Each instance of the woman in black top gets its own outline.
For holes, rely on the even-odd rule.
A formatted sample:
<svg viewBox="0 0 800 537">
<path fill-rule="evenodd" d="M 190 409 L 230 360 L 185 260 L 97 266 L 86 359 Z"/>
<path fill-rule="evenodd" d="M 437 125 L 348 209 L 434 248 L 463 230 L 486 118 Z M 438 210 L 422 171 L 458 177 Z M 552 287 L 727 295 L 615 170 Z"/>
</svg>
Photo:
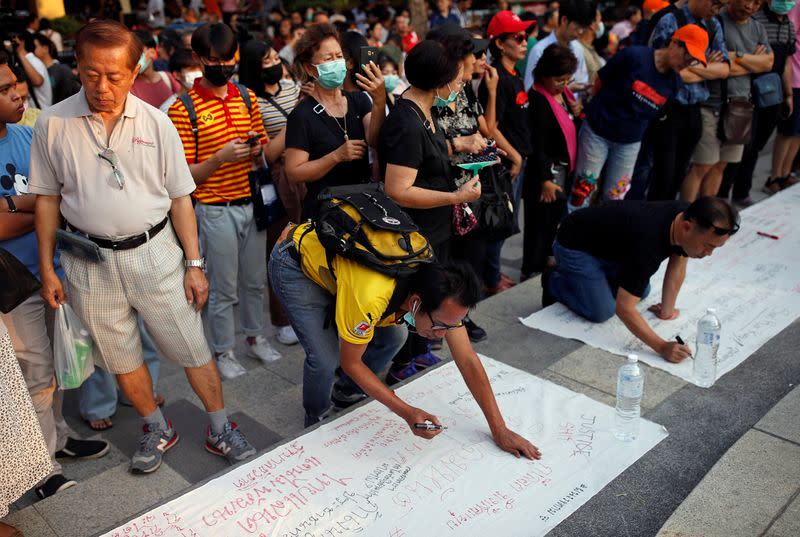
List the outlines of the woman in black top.
<svg viewBox="0 0 800 537">
<path fill-rule="evenodd" d="M 379 156 L 384 175 L 387 194 L 407 210 L 432 245 L 437 256 L 443 260 L 447 258 L 448 241 L 451 235 L 452 206 L 457 203 L 474 201 L 480 197 L 480 181 L 469 181 L 456 190 L 451 173 L 447 144 L 443 131 L 434 122 L 431 110 L 433 106 L 445 106 L 454 100 L 463 86 L 461 60 L 457 53 L 434 41 L 426 40 L 412 49 L 405 62 L 405 72 L 411 86 L 396 103 L 380 133 Z"/>
<path fill-rule="evenodd" d="M 365 75 L 356 75 L 360 87 L 372 97 L 372 104 L 362 92 L 352 93 L 341 90 L 346 74 L 346 66 L 336 28 L 329 24 L 311 25 L 295 46 L 295 69 L 304 82 L 311 80 L 313 84 L 307 98 L 302 100 L 290 115 L 287 123 L 285 161 L 287 177 L 292 181 L 307 183 L 307 193 L 303 216 L 307 218 L 315 216 L 317 195 L 327 187 L 368 182 L 371 174 L 367 158 L 368 145 L 375 145 L 385 116 L 385 90 L 382 75 L 377 65 L 371 63 L 364 69 Z"/>
<path fill-rule="evenodd" d="M 522 194 L 525 204 L 523 248 L 522 279 L 526 279 L 536 272 L 543 272 L 548 264 L 553 265 L 552 246 L 558 225 L 566 210 L 566 196 L 574 166 L 577 147 L 577 113 L 579 106 L 574 96 L 567 87 L 577 67 L 577 60 L 569 48 L 554 43 L 546 49 L 534 70 L 534 84 L 528 93 L 529 105 L 527 117 L 530 124 L 535 126 L 531 131 L 531 145 L 533 149 L 526 167 Z"/>
</svg>

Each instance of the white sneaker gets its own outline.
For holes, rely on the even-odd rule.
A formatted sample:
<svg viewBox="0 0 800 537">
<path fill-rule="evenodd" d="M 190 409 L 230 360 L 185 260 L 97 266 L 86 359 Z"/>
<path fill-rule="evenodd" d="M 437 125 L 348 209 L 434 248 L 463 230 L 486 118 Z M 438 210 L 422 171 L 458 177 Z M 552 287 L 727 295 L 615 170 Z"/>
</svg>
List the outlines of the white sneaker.
<svg viewBox="0 0 800 537">
<path fill-rule="evenodd" d="M 264 336 L 256 336 L 255 344 L 249 345 L 248 356 L 255 358 L 266 364 L 267 363 L 273 362 L 281 358 L 281 354 L 270 345 Z"/>
<path fill-rule="evenodd" d="M 279 328 L 276 337 L 279 342 L 284 345 L 289 346 L 297 344 L 299 341 L 297 336 L 291 325 L 287 325 Z"/>
<path fill-rule="evenodd" d="M 232 379 L 247 373 L 246 369 L 236 359 L 232 350 L 227 350 L 216 358 L 218 370 L 223 378 L 228 379 Z"/>
</svg>

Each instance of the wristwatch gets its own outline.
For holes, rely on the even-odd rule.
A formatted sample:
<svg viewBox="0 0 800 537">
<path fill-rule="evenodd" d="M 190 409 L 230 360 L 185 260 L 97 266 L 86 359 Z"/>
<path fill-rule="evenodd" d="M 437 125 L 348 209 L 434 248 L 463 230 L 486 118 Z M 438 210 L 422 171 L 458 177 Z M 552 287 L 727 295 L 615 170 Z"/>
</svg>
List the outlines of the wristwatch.
<svg viewBox="0 0 800 537">
<path fill-rule="evenodd" d="M 189 259 L 184 260 L 184 264 L 185 268 L 199 268 L 204 271 L 206 267 L 206 263 L 204 258 L 199 259 L 193 259 L 189 260 Z"/>
<path fill-rule="evenodd" d="M 742 51 L 736 51 L 736 60 L 737 62 L 741 60 L 745 55 L 746 54 Z"/>
<path fill-rule="evenodd" d="M 15 204 L 11 195 L 5 195 L 3 196 L 7 203 L 9 213 L 16 213 L 18 210 Z"/>
</svg>

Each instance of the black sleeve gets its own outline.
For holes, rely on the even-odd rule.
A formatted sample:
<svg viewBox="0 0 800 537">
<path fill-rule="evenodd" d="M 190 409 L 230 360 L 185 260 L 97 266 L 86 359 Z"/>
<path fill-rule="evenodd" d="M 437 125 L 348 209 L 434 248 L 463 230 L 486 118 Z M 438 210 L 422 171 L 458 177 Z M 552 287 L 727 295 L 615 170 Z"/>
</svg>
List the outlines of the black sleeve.
<svg viewBox="0 0 800 537">
<path fill-rule="evenodd" d="M 548 148 L 551 137 L 560 134 L 549 132 L 547 126 L 551 125 L 551 118 L 547 116 L 553 113 L 546 99 L 535 89 L 531 88 L 528 94 L 529 103 L 528 110 L 528 121 L 531 126 L 535 124 L 536 128 L 529 129 L 531 134 L 531 142 L 532 152 L 529 156 L 528 164 L 526 166 L 526 182 L 542 182 L 551 178 L 548 169 L 549 165 L 554 159 L 552 155 L 548 155 Z"/>
<path fill-rule="evenodd" d="M 381 127 L 379 148 L 381 152 L 380 157 L 382 163 L 403 166 L 419 170 L 423 162 L 423 146 L 425 133 L 421 129 L 421 125 L 417 129 L 412 120 L 418 119 L 406 117 L 408 112 L 413 113 L 405 108 L 396 107 L 386 119 Z"/>
<path fill-rule="evenodd" d="M 308 120 L 310 109 L 305 106 L 297 106 L 290 114 L 287 120 L 285 139 L 285 144 L 287 148 L 295 148 L 311 153 L 313 132 Z"/>
<path fill-rule="evenodd" d="M 366 93 L 362 92 L 358 92 L 356 93 L 352 93 L 353 101 L 355 103 L 355 107 L 357 114 L 361 119 L 372 111 L 372 102 L 370 98 Z"/>
</svg>

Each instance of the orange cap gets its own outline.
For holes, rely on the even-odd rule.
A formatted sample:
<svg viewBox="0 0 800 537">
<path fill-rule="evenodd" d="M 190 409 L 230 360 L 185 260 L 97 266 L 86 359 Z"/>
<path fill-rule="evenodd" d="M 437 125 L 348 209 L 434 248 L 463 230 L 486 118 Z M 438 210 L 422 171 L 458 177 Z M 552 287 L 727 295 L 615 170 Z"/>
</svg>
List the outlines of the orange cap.
<svg viewBox="0 0 800 537">
<path fill-rule="evenodd" d="M 666 7 L 670 5 L 669 1 L 663 0 L 645 0 L 643 4 L 643 9 L 650 12 L 655 13 Z"/>
<path fill-rule="evenodd" d="M 687 24 L 674 32 L 671 38 L 684 44 L 689 55 L 703 64 L 704 66 L 707 65 L 706 52 L 709 43 L 708 34 L 706 30 L 695 24 Z"/>
</svg>

